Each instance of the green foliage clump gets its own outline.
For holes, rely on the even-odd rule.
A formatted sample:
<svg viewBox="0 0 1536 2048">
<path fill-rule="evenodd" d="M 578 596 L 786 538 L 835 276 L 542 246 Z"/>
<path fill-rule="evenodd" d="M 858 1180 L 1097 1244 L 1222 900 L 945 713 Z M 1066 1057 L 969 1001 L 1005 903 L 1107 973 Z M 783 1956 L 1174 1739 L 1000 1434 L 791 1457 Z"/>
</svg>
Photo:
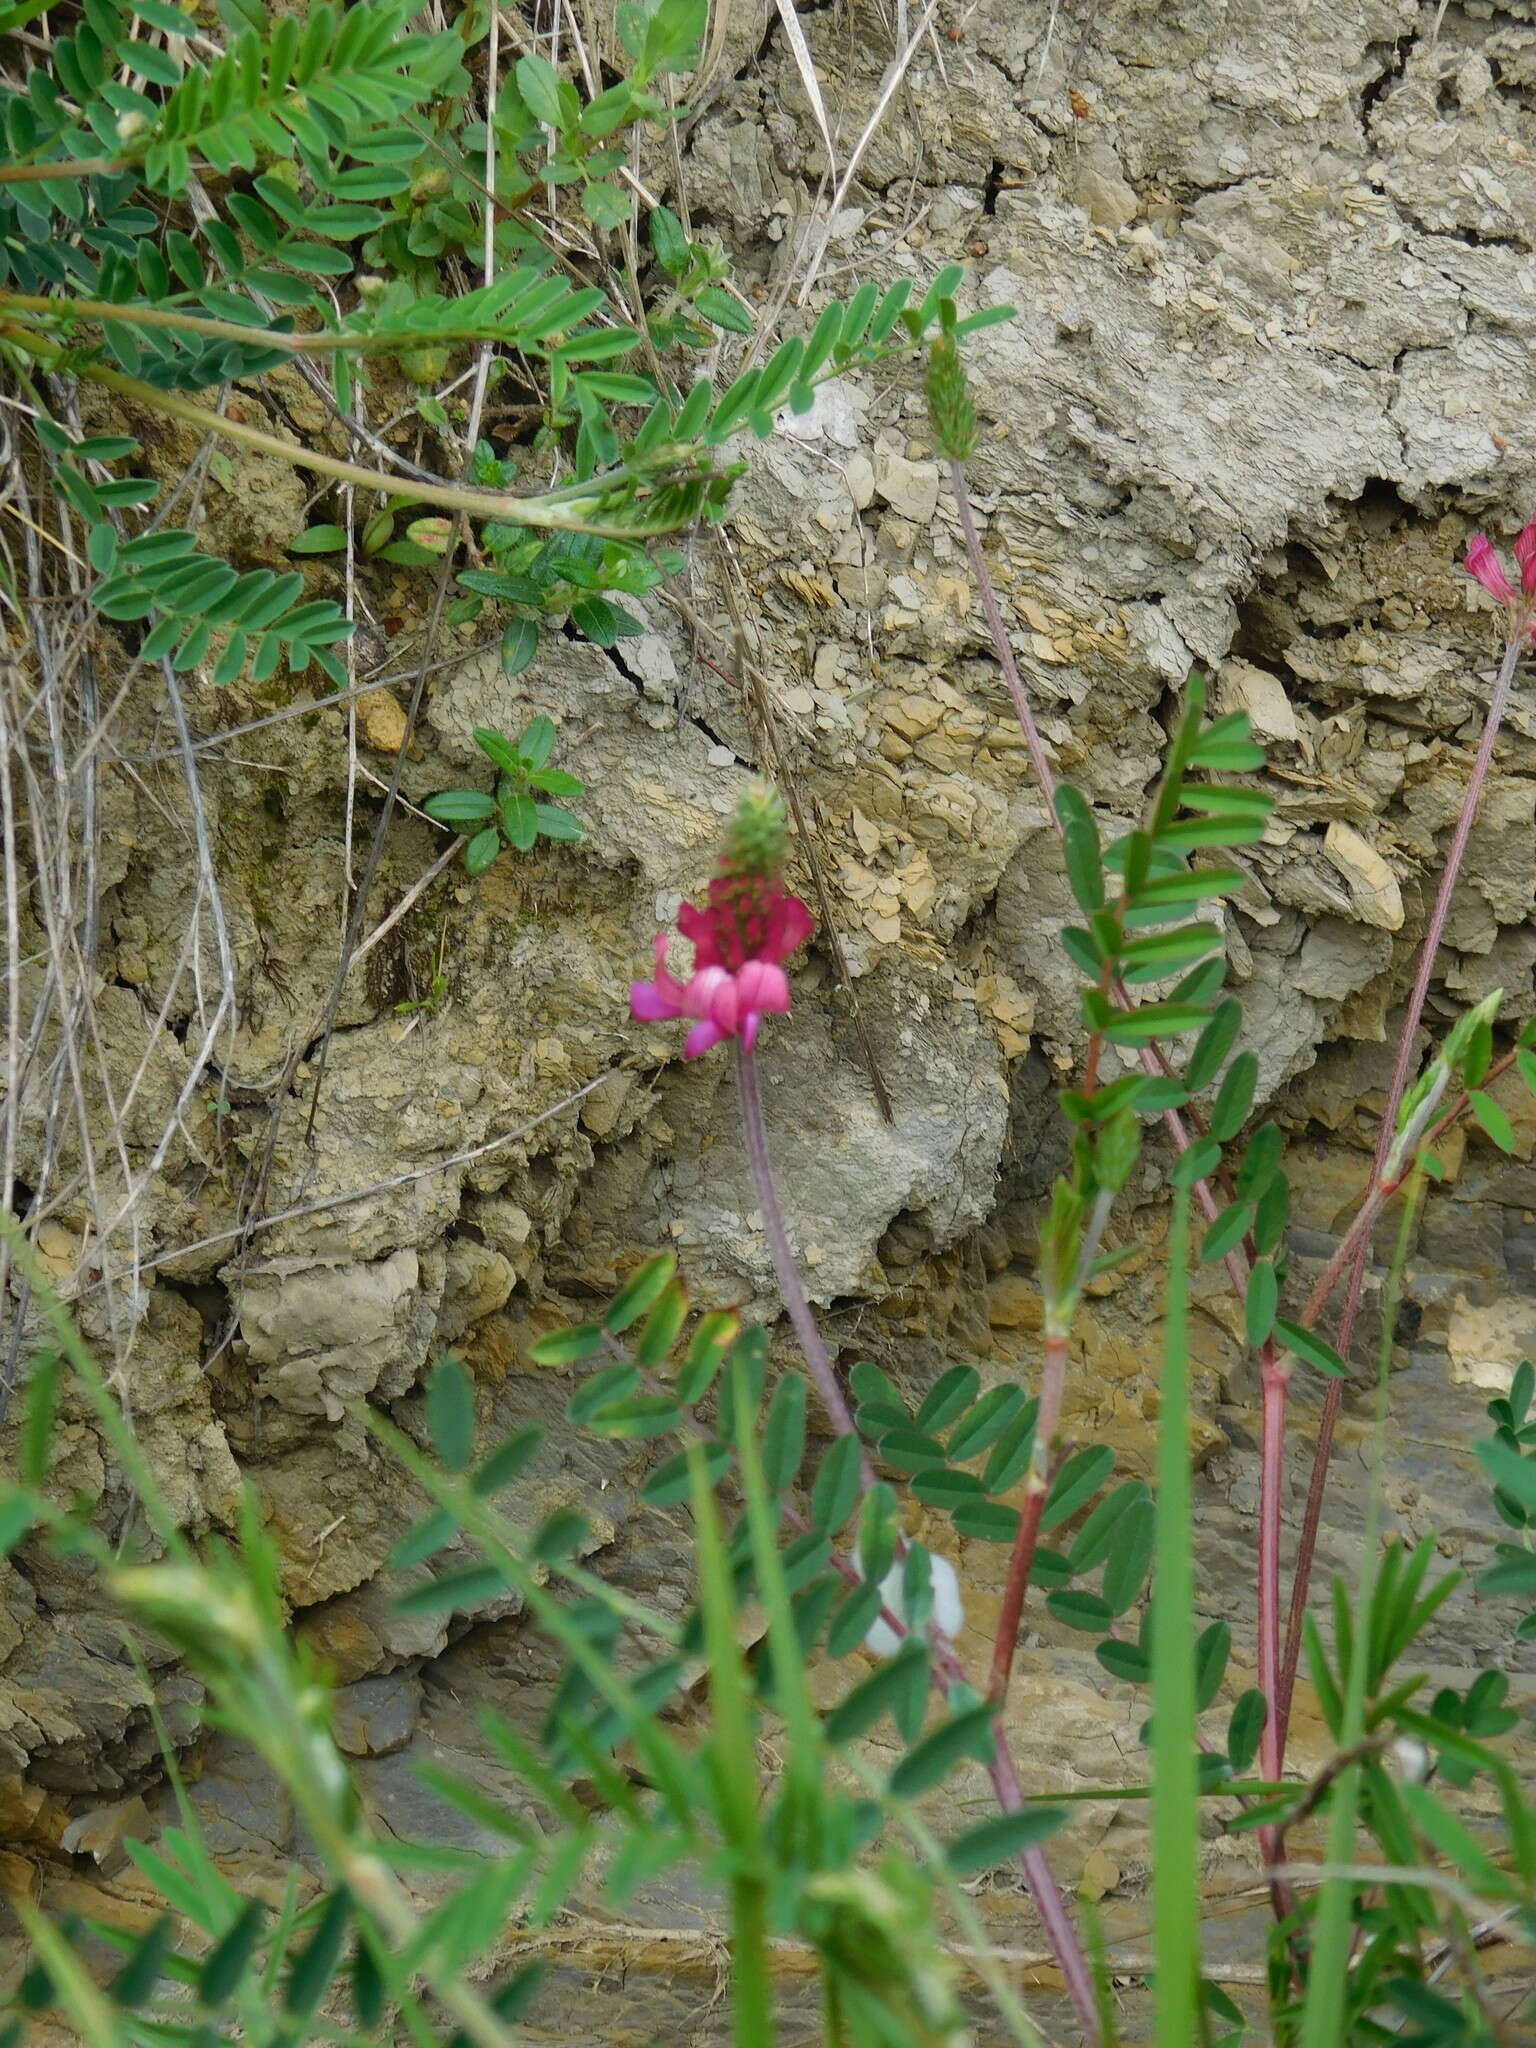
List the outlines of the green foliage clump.
<svg viewBox="0 0 1536 2048">
<path fill-rule="evenodd" d="M 465 789 L 445 791 L 427 798 L 422 807 L 431 818 L 469 834 L 464 856 L 467 873 L 482 875 L 506 844 L 518 852 L 529 852 L 540 837 L 559 842 L 577 841 L 582 835 L 581 821 L 563 805 L 545 800 L 555 796 L 578 797 L 586 786 L 569 772 L 548 766 L 557 735 L 553 721 L 541 715 L 528 723 L 516 744 L 489 728 L 476 728 L 472 737 L 498 772 L 493 795 Z"/>
</svg>

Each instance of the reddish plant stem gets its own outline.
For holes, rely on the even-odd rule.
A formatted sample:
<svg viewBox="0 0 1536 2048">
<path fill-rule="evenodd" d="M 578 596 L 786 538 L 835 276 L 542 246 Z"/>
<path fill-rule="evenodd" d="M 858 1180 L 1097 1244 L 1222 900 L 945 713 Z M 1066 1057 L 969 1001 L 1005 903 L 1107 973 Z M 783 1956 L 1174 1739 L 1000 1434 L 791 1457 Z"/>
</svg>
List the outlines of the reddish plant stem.
<svg viewBox="0 0 1536 2048">
<path fill-rule="evenodd" d="M 1257 1594 L 1258 1682 L 1265 1701 L 1266 1717 L 1260 1744 L 1261 1771 L 1270 1782 L 1279 1782 L 1283 1760 L 1283 1743 L 1280 1719 L 1281 1497 L 1289 1369 L 1270 1338 L 1262 1347 L 1260 1357 L 1262 1420 Z M 1277 1829 L 1263 1826 L 1258 1833 L 1265 1864 L 1273 1864 L 1278 1858 L 1280 1841 Z"/>
<path fill-rule="evenodd" d="M 1051 1946 L 1063 1972 L 1075 2011 L 1086 2041 L 1096 2045 L 1101 2039 L 1099 2009 L 1090 1968 L 1079 1942 L 1072 1916 L 1056 1883 L 1043 1849 L 1036 1845 L 1020 1852 L 1019 1860 Z M 1003 1733 L 1000 1715 L 995 1725 L 994 1754 L 987 1770 L 998 1805 L 1003 1812 L 1018 1812 L 1028 1803 Z"/>
<path fill-rule="evenodd" d="M 54 162 L 0 165 L 0 183 L 37 182 L 113 175 L 128 167 L 129 158 L 94 158 L 62 159 Z"/>
<path fill-rule="evenodd" d="M 951 487 L 968 556 L 995 649 L 1054 829 L 1061 834 L 1054 803 L 1056 783 L 1021 679 L 981 545 L 962 463 L 952 459 L 948 464 Z"/>
<path fill-rule="evenodd" d="M 1020 1627 L 1023 1607 L 1031 1579 L 1048 1481 L 1032 1470 L 1012 1549 L 997 1627 L 987 1697 L 1001 1705 L 1006 1698 Z"/>
<path fill-rule="evenodd" d="M 1377 1191 L 1396 1130 L 1398 1112 L 1415 1063 L 1417 1035 L 1456 885 L 1514 676 L 1530 629 L 1527 617 L 1518 614 L 1492 691 L 1479 745 L 1435 899 L 1403 1025 L 1388 1096 L 1380 1124 L 1372 1170 L 1372 1192 Z M 1322 1410 L 1292 1584 L 1285 1655 L 1278 1696 L 1280 1753 L 1282 1760 L 1299 1657 L 1302 1631 L 1334 1437 L 1342 1401 L 1343 1383 L 1336 1379 L 1329 1382 Z M 1347 1359 L 1360 1303 L 1374 1217 L 1368 1201 L 1352 1263 L 1335 1348 Z M 1388 1197 L 1384 1192 L 1375 1212 Z"/>
<path fill-rule="evenodd" d="M 1362 1204 L 1296 1319 L 1304 1328 L 1313 1329 L 1365 1237 L 1372 1232 L 1383 1208 L 1401 1186 L 1401 1180 L 1378 1180 L 1362 1199 Z M 1470 1096 L 1464 1091 L 1426 1130 L 1420 1145 L 1422 1150 L 1432 1149 L 1441 1136 L 1461 1118 L 1469 1106 Z M 1482 1083 L 1485 1087 L 1516 1064 L 1516 1052 L 1511 1051 L 1492 1063 Z"/>
<path fill-rule="evenodd" d="M 746 1150 L 760 1212 L 783 1298 L 809 1371 L 837 1434 L 856 1435 L 854 1422 L 807 1298 L 777 1200 L 753 1055 L 738 1037 L 736 1041 L 738 1086 Z M 874 1483 L 874 1472 L 861 1450 L 861 1468 L 866 1488 Z"/>
<path fill-rule="evenodd" d="M 988 1695 L 1000 1708 L 1006 1699 L 1025 1600 L 1030 1582 L 1044 1507 L 1057 1458 L 1059 1430 L 1067 1363 L 1067 1336 L 1047 1332 L 1032 1459 L 1025 1496 L 1011 1553 L 994 1643 Z"/>
<path fill-rule="evenodd" d="M 807 1298 L 779 1210 L 753 1057 L 737 1040 L 737 1074 L 748 1160 L 779 1284 L 809 1370 L 837 1435 L 858 1434 Z M 1086 2042 L 1096 2048 L 1103 2037 L 1091 1972 L 1072 1920 L 1043 1851 L 1037 1846 L 1020 1852 L 1018 1860 L 1068 1988 Z M 1026 1804 L 999 1715 L 990 1775 L 1001 1810 L 1014 1812 Z M 928 1632 L 935 1671 L 950 1684 L 969 1679 L 951 1638 L 934 1624 Z M 867 1487 L 874 1483 L 873 1469 L 861 1443 L 861 1470 Z M 882 1615 L 899 1635 L 907 1633 L 905 1626 L 883 1610 Z"/>
<path fill-rule="evenodd" d="M 1096 2048 L 1103 2036 L 1092 1976 L 1072 1919 L 1043 1850 L 1038 1846 L 1022 1851 L 1017 1857 L 1062 1972 L 1087 2043 Z M 994 1722 L 994 1754 L 987 1770 L 1000 1811 L 1016 1812 L 1028 1805 L 1006 1737 L 1001 1713 Z M 935 1671 L 949 1684 L 966 1681 L 967 1675 L 950 1639 L 939 1629 L 930 1628 Z"/>
</svg>

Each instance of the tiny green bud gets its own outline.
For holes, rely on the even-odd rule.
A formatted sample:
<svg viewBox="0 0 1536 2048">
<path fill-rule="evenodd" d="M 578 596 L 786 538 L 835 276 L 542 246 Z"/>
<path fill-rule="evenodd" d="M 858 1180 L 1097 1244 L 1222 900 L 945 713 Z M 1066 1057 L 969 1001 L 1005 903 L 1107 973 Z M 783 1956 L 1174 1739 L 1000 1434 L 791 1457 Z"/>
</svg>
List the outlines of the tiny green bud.
<svg viewBox="0 0 1536 2048">
<path fill-rule="evenodd" d="M 435 383 L 447 372 L 451 352 L 445 345 L 426 345 L 401 351 L 397 359 L 404 375 L 416 385 L 427 385 Z"/>
<path fill-rule="evenodd" d="M 1100 1128 L 1093 1164 L 1094 1177 L 1100 1189 L 1116 1193 L 1123 1189 L 1137 1158 L 1141 1134 L 1139 1121 L 1133 1111 L 1127 1108 L 1114 1113 Z"/>
<path fill-rule="evenodd" d="M 434 164 L 419 172 L 411 183 L 409 195 L 413 203 L 420 205 L 448 193 L 451 183 L 451 176 L 448 167 Z"/>
<path fill-rule="evenodd" d="M 750 785 L 738 801 L 727 829 L 721 864 L 722 872 L 738 877 L 756 876 L 776 880 L 782 873 L 788 849 L 788 819 L 783 801 L 769 785 L 760 782 Z"/>
<path fill-rule="evenodd" d="M 1503 1000 L 1504 990 L 1496 989 L 1460 1017 L 1448 1033 L 1443 1046 L 1443 1056 L 1451 1067 L 1458 1067 L 1469 1051 L 1480 1026 L 1493 1024 Z"/>
<path fill-rule="evenodd" d="M 194 1565 L 122 1566 L 111 1575 L 111 1590 L 120 1603 L 138 1619 L 179 1646 L 243 1657 L 257 1653 L 263 1640 L 261 1615 L 249 1591 Z"/>
</svg>

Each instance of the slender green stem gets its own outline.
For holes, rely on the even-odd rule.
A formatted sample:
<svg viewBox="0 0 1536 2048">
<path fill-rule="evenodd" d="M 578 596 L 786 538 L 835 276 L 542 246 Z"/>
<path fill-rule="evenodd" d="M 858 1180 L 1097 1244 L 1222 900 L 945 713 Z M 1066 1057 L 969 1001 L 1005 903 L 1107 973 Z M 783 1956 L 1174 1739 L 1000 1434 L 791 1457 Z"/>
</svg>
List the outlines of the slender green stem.
<svg viewBox="0 0 1536 2048">
<path fill-rule="evenodd" d="M 411 337 L 324 330 L 316 333 L 276 330 L 260 322 L 240 323 L 170 307 L 74 298 L 66 295 L 47 295 L 0 291 L 0 313 L 123 323 L 164 328 L 300 354 L 317 354 L 346 350 L 393 350 L 410 345 Z M 447 332 L 433 337 L 448 341 L 478 338 L 480 328 L 473 333 Z"/>
<path fill-rule="evenodd" d="M 736 2048 L 774 2048 L 773 1995 L 768 1951 L 767 1884 L 759 1877 L 738 1876 L 731 1885 L 732 1923 L 730 1940 L 732 1971 L 733 2032 Z"/>
<path fill-rule="evenodd" d="M 775 2033 L 768 1954 L 767 1879 L 758 1806 L 759 1784 L 747 1679 L 735 1631 L 735 1613 L 725 1541 L 716 1500 L 708 1479 L 702 1446 L 694 1441 L 687 1448 L 711 1708 L 709 1759 L 713 1769 L 720 1829 L 734 1866 L 731 1881 L 731 1947 L 734 2037 L 738 2048 L 773 2048 Z"/>
<path fill-rule="evenodd" d="M 1153 1689 L 1152 1910 L 1156 1981 L 1156 2037 L 1158 2048 L 1190 2048 L 1199 2038 L 1199 1923 L 1197 1716 L 1193 1650 L 1194 1580 L 1191 1485 L 1188 1440 L 1189 1192 L 1180 1186 L 1175 1191 L 1170 1244 L 1157 1462 L 1156 1553 L 1152 1640 Z"/>
<path fill-rule="evenodd" d="M 1289 1382 L 1289 1364 L 1270 1338 L 1262 1345 L 1260 1362 L 1262 1417 L 1257 1579 L 1257 1637 L 1259 1686 L 1265 1701 L 1266 1716 L 1260 1744 L 1261 1773 L 1268 1779 L 1279 1780 L 1283 1763 L 1283 1728 L 1280 1699 L 1282 1489 L 1284 1477 L 1284 1441 Z M 1267 1862 L 1276 1861 L 1279 1839 L 1272 1828 L 1260 1828 L 1260 1843 Z"/>
</svg>

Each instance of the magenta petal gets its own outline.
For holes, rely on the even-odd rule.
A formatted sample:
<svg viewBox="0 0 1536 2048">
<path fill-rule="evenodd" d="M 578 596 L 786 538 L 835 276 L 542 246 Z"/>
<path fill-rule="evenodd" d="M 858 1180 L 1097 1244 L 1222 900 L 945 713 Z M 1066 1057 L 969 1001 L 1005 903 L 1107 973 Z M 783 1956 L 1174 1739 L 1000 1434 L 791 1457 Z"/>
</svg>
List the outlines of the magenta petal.
<svg viewBox="0 0 1536 2048">
<path fill-rule="evenodd" d="M 631 1013 L 634 1018 L 643 1021 L 659 1021 L 676 1017 L 682 1014 L 679 1006 L 669 1001 L 665 994 L 652 982 L 633 982 L 630 988 Z"/>
<path fill-rule="evenodd" d="M 790 1009 L 790 988 L 784 970 L 773 962 L 759 959 L 748 962 L 736 975 L 736 984 L 740 1004 L 746 1010 L 784 1013 Z"/>
<path fill-rule="evenodd" d="M 690 1059 L 696 1058 L 709 1050 L 725 1036 L 711 1020 L 705 1019 L 694 1025 L 687 1035 L 684 1045 L 684 1057 Z"/>
<path fill-rule="evenodd" d="M 693 943 L 695 950 L 695 970 L 721 965 L 719 948 L 707 914 L 692 903 L 685 901 L 680 906 L 677 916 L 677 927 L 682 936 Z"/>
<path fill-rule="evenodd" d="M 683 986 L 669 971 L 667 966 L 668 934 L 658 932 L 653 939 L 653 949 L 655 960 L 653 980 L 661 998 L 672 1005 L 671 1009 L 663 1014 L 674 1016 L 682 1014 L 682 1004 L 685 992 Z"/>
<path fill-rule="evenodd" d="M 784 895 L 777 900 L 768 918 L 765 951 L 773 959 L 782 961 L 810 936 L 815 927 L 815 920 L 805 903 L 795 895 Z"/>
<path fill-rule="evenodd" d="M 1536 519 L 1532 519 L 1522 530 L 1514 542 L 1514 553 L 1520 567 L 1523 590 L 1528 595 L 1536 594 Z"/>
<path fill-rule="evenodd" d="M 1515 593 L 1492 545 L 1485 535 L 1475 535 L 1467 548 L 1464 564 L 1467 571 L 1501 602 L 1510 602 L 1515 598 Z"/>
<path fill-rule="evenodd" d="M 732 1035 L 736 1029 L 741 1007 L 735 977 L 726 974 L 713 992 L 708 1014 L 723 1036 Z"/>
<path fill-rule="evenodd" d="M 712 1014 L 718 992 L 723 985 L 730 985 L 731 978 L 727 970 L 719 966 L 710 966 L 695 972 L 681 998 L 681 1013 L 701 1019 Z"/>
</svg>

